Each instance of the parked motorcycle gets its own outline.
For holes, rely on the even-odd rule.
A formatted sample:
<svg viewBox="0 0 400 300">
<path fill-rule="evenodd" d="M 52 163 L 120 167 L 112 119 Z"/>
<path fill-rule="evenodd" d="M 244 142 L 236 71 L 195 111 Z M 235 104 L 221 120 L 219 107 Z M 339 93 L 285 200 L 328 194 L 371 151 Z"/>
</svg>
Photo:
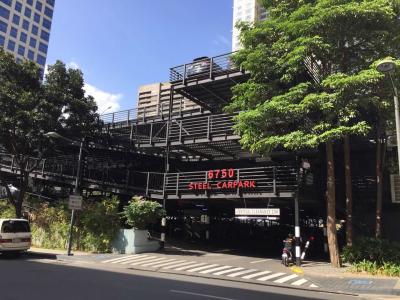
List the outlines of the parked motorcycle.
<svg viewBox="0 0 400 300">
<path fill-rule="evenodd" d="M 289 238 L 283 241 L 284 245 L 282 256 L 282 264 L 286 266 L 287 268 L 290 264 L 294 264 L 294 256 L 291 250 L 295 248 L 294 244 L 294 240 L 292 239 L 293 235 L 289 235 Z M 311 242 L 315 239 L 314 236 L 310 236 L 306 243 L 303 251 L 300 258 L 302 262 L 303 261 L 305 257 L 307 249 L 308 249 Z M 289 245 L 292 244 L 291 246 Z"/>
</svg>

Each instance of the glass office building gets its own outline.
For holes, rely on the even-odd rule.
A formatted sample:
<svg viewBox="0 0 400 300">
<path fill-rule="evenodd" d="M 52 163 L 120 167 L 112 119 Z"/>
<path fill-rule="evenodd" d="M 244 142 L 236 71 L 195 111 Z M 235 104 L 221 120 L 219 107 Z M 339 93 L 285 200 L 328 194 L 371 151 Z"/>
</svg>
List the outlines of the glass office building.
<svg viewBox="0 0 400 300">
<path fill-rule="evenodd" d="M 27 59 L 36 62 L 40 67 L 43 75 L 48 50 L 55 0 L 0 0 L 0 47 L 2 47 L 8 52 L 13 53 L 17 61 Z"/>
</svg>

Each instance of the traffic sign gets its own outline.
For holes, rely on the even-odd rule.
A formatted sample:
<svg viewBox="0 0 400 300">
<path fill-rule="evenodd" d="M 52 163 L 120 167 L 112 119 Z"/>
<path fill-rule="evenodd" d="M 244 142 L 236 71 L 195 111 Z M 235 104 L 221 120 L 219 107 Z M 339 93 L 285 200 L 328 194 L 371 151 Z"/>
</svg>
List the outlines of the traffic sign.
<svg viewBox="0 0 400 300">
<path fill-rule="evenodd" d="M 265 208 L 235 208 L 235 215 L 250 216 L 280 216 L 280 209 L 278 208 L 271 208 L 273 209 Z"/>
<path fill-rule="evenodd" d="M 82 196 L 76 195 L 70 195 L 69 198 L 69 209 L 74 210 L 81 210 L 82 208 Z"/>
</svg>

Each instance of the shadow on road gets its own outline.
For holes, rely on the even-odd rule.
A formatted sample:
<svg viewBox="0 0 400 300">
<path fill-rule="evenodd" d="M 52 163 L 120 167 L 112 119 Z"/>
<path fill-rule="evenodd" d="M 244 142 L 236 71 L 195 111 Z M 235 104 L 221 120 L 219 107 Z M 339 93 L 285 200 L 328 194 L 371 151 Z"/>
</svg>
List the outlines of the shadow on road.
<svg viewBox="0 0 400 300">
<path fill-rule="evenodd" d="M 2 300 L 15 299 L 45 300 L 49 299 L 66 300 L 88 300 L 93 299 L 97 300 L 114 299 L 122 300 L 127 299 L 161 299 L 165 300 L 194 299 L 220 299 L 224 300 L 283 299 L 297 300 L 302 299 L 352 299 L 342 295 L 323 294 L 314 292 L 253 285 L 197 278 L 182 277 L 162 274 L 145 274 L 119 273 L 111 271 L 85 268 L 32 261 L 22 259 L 0 260 L 0 287 Z"/>
</svg>

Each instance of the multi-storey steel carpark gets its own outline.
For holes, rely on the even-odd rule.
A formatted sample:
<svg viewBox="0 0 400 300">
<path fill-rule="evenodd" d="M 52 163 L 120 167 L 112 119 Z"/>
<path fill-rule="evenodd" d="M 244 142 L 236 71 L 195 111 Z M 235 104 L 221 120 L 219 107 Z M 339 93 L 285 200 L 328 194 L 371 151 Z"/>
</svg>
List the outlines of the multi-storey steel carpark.
<svg viewBox="0 0 400 300">
<path fill-rule="evenodd" d="M 265 157 L 249 153 L 241 148 L 238 137 L 233 128 L 235 114 L 224 113 L 223 108 L 231 99 L 233 86 L 249 79 L 249 74 L 244 70 L 239 69 L 231 63 L 230 54 L 207 58 L 202 68 L 194 67 L 198 62 L 185 64 L 170 69 L 169 101 L 158 106 L 135 109 L 102 115 L 104 139 L 89 142 L 81 186 L 87 195 L 110 194 L 118 194 L 121 199 L 128 199 L 135 194 L 159 201 L 166 207 L 168 218 L 167 237 L 194 239 L 231 246 L 242 246 L 249 249 L 259 246 L 280 249 L 282 240 L 289 231 L 293 231 L 294 217 L 294 197 L 299 187 L 300 218 L 303 235 L 312 233 L 322 236 L 319 242 L 323 246 L 322 227 L 325 221 L 325 168 L 324 159 L 318 151 L 300 154 L 303 159 L 307 159 L 311 167 L 298 181 L 294 154 L 283 151 L 276 151 Z M 368 146 L 362 141 L 352 150 L 358 158 L 353 164 L 353 191 L 357 209 L 367 208 L 374 213 L 375 186 L 373 163 L 367 166 L 364 161 L 374 161 L 373 145 Z M 74 148 L 76 155 L 62 156 L 42 161 L 40 166 L 32 175 L 34 186 L 42 192 L 53 186 L 69 189 L 73 186 L 76 174 L 78 149 Z M 2 156 L 1 167 L 2 172 L 15 173 L 12 156 Z M 198 109 L 184 110 L 182 103 L 184 98 L 198 104 Z M 343 197 L 343 176 L 338 174 L 338 199 Z M 338 201 L 338 219 L 345 219 L 343 201 Z M 367 220 L 359 219 L 356 226 L 360 231 Z M 268 210 L 241 211 L 236 208 L 272 209 Z M 342 160 L 337 158 L 337 172 L 341 172 Z"/>
</svg>

